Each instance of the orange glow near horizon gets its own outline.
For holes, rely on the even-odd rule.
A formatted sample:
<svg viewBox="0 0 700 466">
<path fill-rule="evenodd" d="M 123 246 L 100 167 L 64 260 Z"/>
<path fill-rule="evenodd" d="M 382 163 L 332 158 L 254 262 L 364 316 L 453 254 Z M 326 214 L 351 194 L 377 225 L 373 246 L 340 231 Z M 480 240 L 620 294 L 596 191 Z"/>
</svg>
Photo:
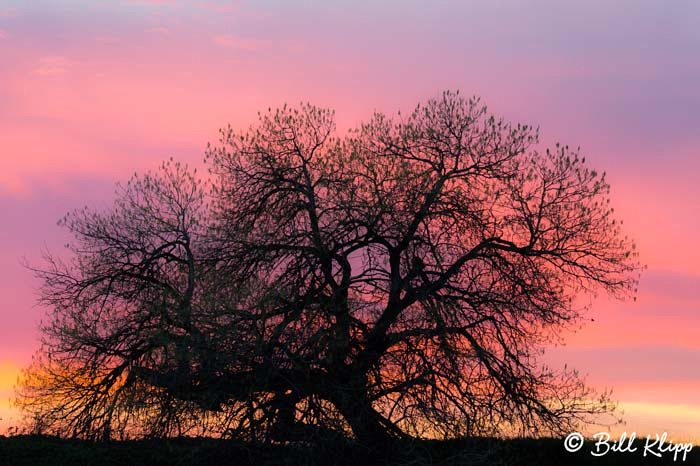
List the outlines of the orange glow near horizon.
<svg viewBox="0 0 700 466">
<path fill-rule="evenodd" d="M 21 371 L 20 367 L 12 361 L 0 361 L 0 435 L 5 433 L 8 427 L 18 427 L 21 414 L 14 409 L 11 401 L 14 396 L 14 389 L 17 379 L 20 375 Z"/>
</svg>

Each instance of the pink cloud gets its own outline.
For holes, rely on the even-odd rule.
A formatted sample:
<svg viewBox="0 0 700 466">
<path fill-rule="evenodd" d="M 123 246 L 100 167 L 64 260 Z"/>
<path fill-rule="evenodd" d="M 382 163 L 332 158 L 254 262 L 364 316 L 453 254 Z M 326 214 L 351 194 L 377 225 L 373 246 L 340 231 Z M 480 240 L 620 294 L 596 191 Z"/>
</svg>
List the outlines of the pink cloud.
<svg viewBox="0 0 700 466">
<path fill-rule="evenodd" d="M 39 58 L 33 71 L 33 74 L 40 76 L 57 76 L 65 74 L 70 64 L 66 58 L 61 56 L 46 56 Z"/>
<path fill-rule="evenodd" d="M 97 42 L 112 43 L 120 42 L 121 38 L 114 36 L 98 36 L 94 38 Z"/>
<path fill-rule="evenodd" d="M 262 45 L 261 41 L 246 39 L 230 35 L 218 35 L 213 37 L 213 42 L 218 45 L 229 48 L 240 50 L 255 50 L 259 49 Z"/>
<path fill-rule="evenodd" d="M 170 34 L 170 30 L 168 28 L 164 27 L 154 27 L 146 29 L 146 32 L 150 33 L 159 34 Z"/>
<path fill-rule="evenodd" d="M 216 44 L 223 47 L 244 51 L 251 51 L 265 49 L 269 49 L 277 47 L 282 49 L 287 52 L 296 53 L 302 52 L 305 48 L 303 42 L 298 40 L 282 40 L 274 41 L 266 40 L 246 39 L 231 35 L 224 34 L 213 36 L 212 41 Z"/>
</svg>

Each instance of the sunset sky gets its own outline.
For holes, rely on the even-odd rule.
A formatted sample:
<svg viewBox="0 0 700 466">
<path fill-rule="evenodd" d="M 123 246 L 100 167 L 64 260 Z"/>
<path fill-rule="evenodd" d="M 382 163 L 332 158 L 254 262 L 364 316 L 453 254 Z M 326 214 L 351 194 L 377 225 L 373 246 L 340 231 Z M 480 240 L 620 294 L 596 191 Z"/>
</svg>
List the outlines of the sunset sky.
<svg viewBox="0 0 700 466">
<path fill-rule="evenodd" d="M 449 89 L 480 96 L 495 115 L 540 127 L 543 145 L 559 142 L 580 147 L 590 166 L 608 173 L 616 215 L 624 221 L 624 231 L 636 240 L 642 262 L 648 266 L 642 276 L 637 302 L 615 302 L 602 296 L 594 300 L 588 325 L 565 338 L 567 345 L 549 350 L 547 360 L 555 366 L 576 366 L 594 388 L 610 388 L 625 412 L 626 430 L 643 434 L 667 431 L 678 438 L 700 439 L 700 183 L 700 2 L 695 0 L 481 1 L 218 1 L 116 0 L 0 1 L 0 297 L 0 432 L 17 423 L 18 415 L 8 407 L 16 377 L 39 347 L 37 326 L 47 310 L 35 304 L 37 283 L 21 261 L 39 264 L 42 248 L 59 251 L 68 238 L 55 222 L 73 207 L 110 205 L 115 183 L 171 157 L 200 167 L 207 142 L 216 142 L 219 127 L 248 128 L 260 109 L 305 101 L 335 109 L 339 128 L 346 131 L 377 110 L 394 114 Z"/>
</svg>

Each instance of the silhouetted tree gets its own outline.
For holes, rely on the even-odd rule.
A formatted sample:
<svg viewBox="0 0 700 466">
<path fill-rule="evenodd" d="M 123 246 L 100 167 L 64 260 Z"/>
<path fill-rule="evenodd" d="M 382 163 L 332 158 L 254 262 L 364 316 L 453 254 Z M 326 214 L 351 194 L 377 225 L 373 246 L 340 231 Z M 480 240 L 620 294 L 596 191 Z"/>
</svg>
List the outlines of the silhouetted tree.
<svg viewBox="0 0 700 466">
<path fill-rule="evenodd" d="M 351 434 L 365 445 L 405 436 L 452 437 L 475 434 L 559 432 L 611 407 L 606 396 L 596 400 L 574 372 L 556 372 L 538 364 L 541 348 L 583 317 L 577 296 L 601 289 L 619 298 L 635 289 L 638 266 L 633 244 L 621 234 L 608 203 L 606 178 L 584 167 L 584 159 L 566 146 L 537 153 L 538 132 L 525 125 L 512 126 L 487 114 L 480 102 L 447 92 L 406 116 L 390 119 L 380 113 L 342 139 L 335 136 L 334 113 L 307 105 L 268 112 L 245 134 L 223 129 L 220 146 L 207 149 L 212 185 L 207 189 L 178 164 L 168 163 L 159 174 L 136 177 L 120 193 L 111 212 L 76 211 L 61 222 L 75 235 L 68 264 L 52 256 L 38 272 L 43 281 L 43 301 L 53 307 L 53 318 L 44 327 L 44 353 L 26 373 L 17 400 L 47 428 L 84 437 L 215 433 L 253 440 L 289 440 L 330 434 Z"/>
</svg>

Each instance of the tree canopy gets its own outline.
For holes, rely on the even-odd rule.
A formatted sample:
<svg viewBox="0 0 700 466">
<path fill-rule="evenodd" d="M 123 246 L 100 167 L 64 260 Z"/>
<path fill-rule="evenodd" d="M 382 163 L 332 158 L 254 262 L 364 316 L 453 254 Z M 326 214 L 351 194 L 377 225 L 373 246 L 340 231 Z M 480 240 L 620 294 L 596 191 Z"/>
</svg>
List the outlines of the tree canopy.
<svg viewBox="0 0 700 466">
<path fill-rule="evenodd" d="M 379 113 L 346 135 L 337 136 L 333 112 L 309 105 L 268 111 L 247 131 L 222 130 L 220 144 L 208 148 L 206 158 L 211 173 L 202 179 L 174 161 L 119 188 L 112 210 L 77 210 L 59 222 L 75 236 L 67 259 L 47 254 L 45 264 L 36 270 L 43 283 L 42 301 L 53 309 L 43 328 L 43 348 L 19 385 L 18 402 L 44 431 L 91 438 L 202 433 L 263 441 L 307 439 L 325 435 L 351 435 L 362 442 L 406 436 L 450 438 L 478 434 L 558 432 L 611 407 L 606 397 L 596 398 L 574 371 L 555 371 L 540 364 L 541 349 L 586 315 L 578 297 L 601 290 L 621 298 L 635 290 L 639 267 L 633 242 L 623 235 L 610 207 L 605 175 L 587 168 L 579 152 L 563 145 L 539 152 L 538 131 L 527 125 L 513 125 L 489 115 L 479 100 L 446 92 L 404 116 L 389 117 Z"/>
</svg>

